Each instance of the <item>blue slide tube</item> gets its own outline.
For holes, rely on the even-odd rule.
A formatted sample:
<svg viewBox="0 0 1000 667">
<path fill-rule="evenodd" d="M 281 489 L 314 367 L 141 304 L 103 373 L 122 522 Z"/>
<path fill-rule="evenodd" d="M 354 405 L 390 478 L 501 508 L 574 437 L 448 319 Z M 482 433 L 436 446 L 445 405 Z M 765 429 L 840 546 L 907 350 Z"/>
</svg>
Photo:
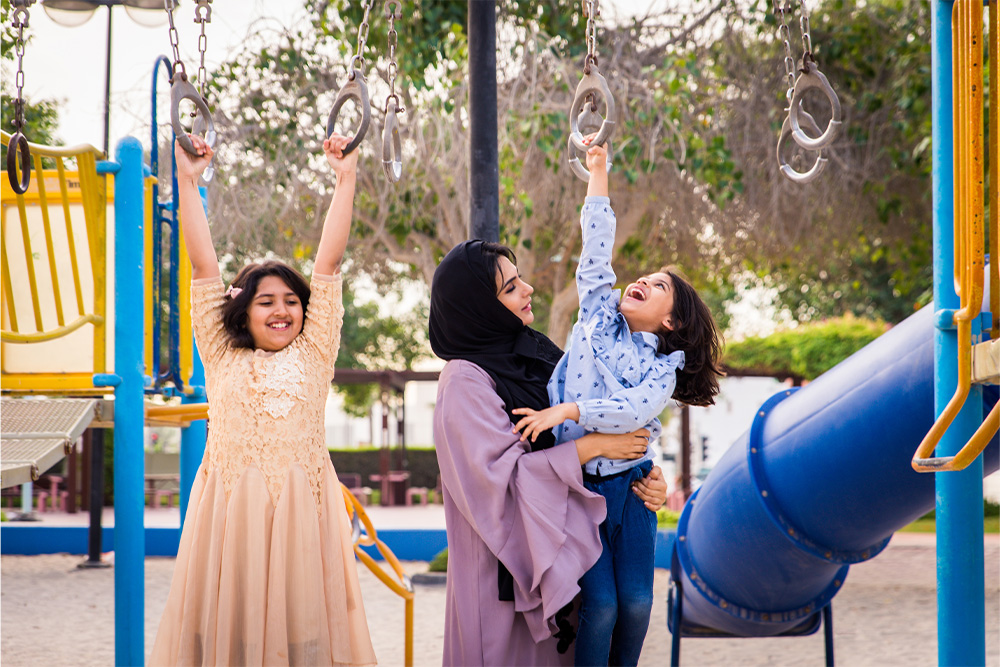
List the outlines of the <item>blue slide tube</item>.
<svg viewBox="0 0 1000 667">
<path fill-rule="evenodd" d="M 685 631 L 701 626 L 740 636 L 772 636 L 795 628 L 829 603 L 845 582 L 850 564 L 869 560 L 884 548 L 894 532 L 935 507 L 934 476 L 913 471 L 909 460 L 934 419 L 934 313 L 930 306 L 918 312 L 803 389 L 782 391 L 759 408 L 751 429 L 728 450 L 682 512 L 675 544 L 681 572 Z M 984 472 L 997 470 L 999 448 L 995 438 L 984 454 Z M 996 401 L 996 391 L 987 392 L 989 405 Z"/>
</svg>

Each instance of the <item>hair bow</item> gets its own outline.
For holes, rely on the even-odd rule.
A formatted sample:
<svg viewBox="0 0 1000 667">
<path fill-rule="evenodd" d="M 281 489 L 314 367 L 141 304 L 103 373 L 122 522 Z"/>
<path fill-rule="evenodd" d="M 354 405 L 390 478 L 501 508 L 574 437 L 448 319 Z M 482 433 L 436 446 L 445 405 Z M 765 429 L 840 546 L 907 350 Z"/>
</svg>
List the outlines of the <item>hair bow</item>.
<svg viewBox="0 0 1000 667">
<path fill-rule="evenodd" d="M 227 289 L 224 296 L 230 297 L 231 299 L 235 299 L 242 293 L 243 289 L 239 287 L 235 287 L 231 284 Z"/>
</svg>

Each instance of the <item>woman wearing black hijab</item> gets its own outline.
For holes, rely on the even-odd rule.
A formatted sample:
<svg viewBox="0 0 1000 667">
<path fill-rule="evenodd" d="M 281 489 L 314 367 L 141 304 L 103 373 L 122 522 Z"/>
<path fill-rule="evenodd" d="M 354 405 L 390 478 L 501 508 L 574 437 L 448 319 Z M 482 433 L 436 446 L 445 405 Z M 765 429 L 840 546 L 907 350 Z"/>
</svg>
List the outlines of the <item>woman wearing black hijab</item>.
<svg viewBox="0 0 1000 667">
<path fill-rule="evenodd" d="M 531 288 L 518 277 L 513 253 L 503 245 L 472 240 L 456 246 L 437 267 L 431 288 L 430 341 L 435 354 L 448 361 L 440 377 L 434 420 L 435 441 L 443 485 L 449 549 L 444 665 L 529 665 L 572 664 L 573 652 L 567 650 L 575 634 L 565 617 L 579 589 L 577 581 L 602 553 L 598 527 L 607 513 L 603 498 L 584 489 L 581 465 L 598 454 L 611 458 L 639 458 L 646 449 L 646 431 L 622 435 L 593 434 L 557 445 L 549 431 L 532 443 L 522 442 L 513 429 L 515 408 L 548 408 L 546 385 L 563 351 L 544 335 L 532 329 Z M 657 467 L 634 490 L 652 510 L 665 501 L 666 486 Z"/>
</svg>

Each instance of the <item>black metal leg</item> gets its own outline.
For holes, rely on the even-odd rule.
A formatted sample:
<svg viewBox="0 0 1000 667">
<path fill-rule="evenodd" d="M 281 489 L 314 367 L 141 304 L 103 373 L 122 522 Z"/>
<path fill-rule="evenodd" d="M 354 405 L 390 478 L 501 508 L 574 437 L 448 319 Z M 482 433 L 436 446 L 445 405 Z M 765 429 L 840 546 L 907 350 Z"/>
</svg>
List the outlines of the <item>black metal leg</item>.
<svg viewBox="0 0 1000 667">
<path fill-rule="evenodd" d="M 826 662 L 826 667 L 834 667 L 834 648 L 833 633 L 832 610 L 832 602 L 822 609 L 823 619 Z"/>
<path fill-rule="evenodd" d="M 683 607 L 683 597 L 680 582 L 674 581 L 672 583 L 670 600 L 673 605 L 668 614 L 670 630 L 672 636 L 671 657 L 671 667 L 679 667 L 680 661 L 681 623 Z"/>
<path fill-rule="evenodd" d="M 91 456 L 90 491 L 89 508 L 88 559 L 77 566 L 81 568 L 97 568 L 110 567 L 110 565 L 101 561 L 102 535 L 102 515 L 104 495 L 104 429 L 93 428 L 92 432 L 90 452 Z"/>
</svg>

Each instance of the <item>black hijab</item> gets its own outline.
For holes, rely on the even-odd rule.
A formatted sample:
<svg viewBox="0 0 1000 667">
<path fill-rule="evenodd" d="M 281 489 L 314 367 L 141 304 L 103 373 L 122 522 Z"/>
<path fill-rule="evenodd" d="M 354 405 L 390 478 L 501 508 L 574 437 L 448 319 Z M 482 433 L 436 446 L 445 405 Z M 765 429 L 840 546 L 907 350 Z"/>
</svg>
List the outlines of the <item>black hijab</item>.
<svg viewBox="0 0 1000 667">
<path fill-rule="evenodd" d="M 563 351 L 548 338 L 539 332 L 524 325 L 519 318 L 502 304 L 497 297 L 496 277 L 491 249 L 504 247 L 475 240 L 461 243 L 450 251 L 437 268 L 433 277 L 429 318 L 429 336 L 433 352 L 442 359 L 464 359 L 481 367 L 495 380 L 497 393 L 504 402 L 506 410 L 514 424 L 521 418 L 512 414 L 512 409 L 524 407 L 540 410 L 549 407 L 546 385 Z M 545 431 L 532 445 L 533 451 L 550 447 L 555 444 L 551 431 Z"/>
<path fill-rule="evenodd" d="M 513 424 L 521 418 L 512 414 L 512 409 L 524 407 L 540 410 L 549 407 L 546 385 L 563 351 L 548 338 L 527 326 L 497 299 L 496 273 L 493 254 L 504 254 L 504 246 L 474 240 L 461 243 L 451 250 L 437 267 L 432 282 L 429 318 L 429 337 L 434 354 L 445 360 L 464 359 L 481 367 L 494 379 L 498 393 Z M 572 605 L 568 605 L 557 613 L 559 652 L 564 654 L 575 634 L 566 617 Z M 498 596 L 501 601 L 514 601 L 513 578 L 501 561 L 498 565 Z M 553 433 L 549 430 L 539 434 L 531 448 L 534 452 L 555 445 Z"/>
</svg>

